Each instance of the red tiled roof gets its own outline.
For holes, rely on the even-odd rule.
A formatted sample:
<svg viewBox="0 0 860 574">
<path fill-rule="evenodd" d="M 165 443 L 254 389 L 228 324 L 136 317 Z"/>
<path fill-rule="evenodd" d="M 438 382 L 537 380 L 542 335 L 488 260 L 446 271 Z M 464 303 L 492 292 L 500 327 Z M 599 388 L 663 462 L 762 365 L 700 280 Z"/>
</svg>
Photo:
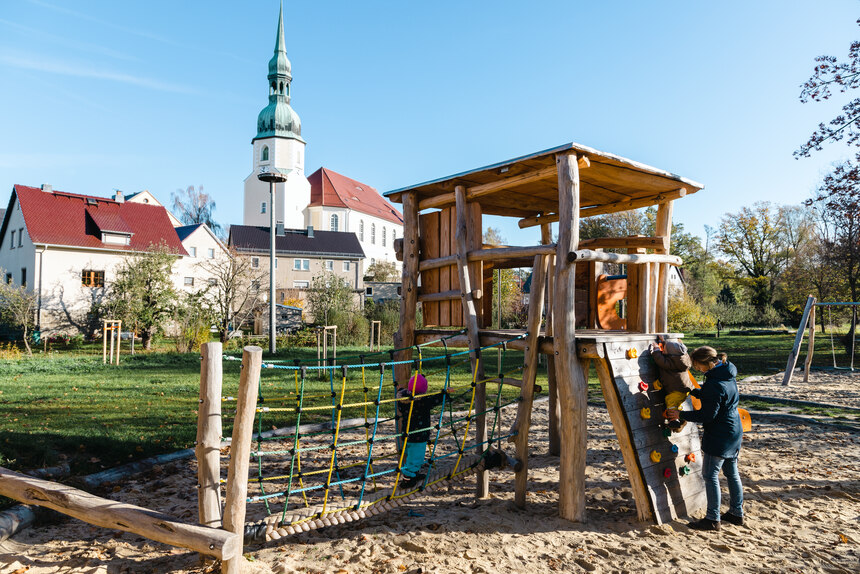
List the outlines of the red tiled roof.
<svg viewBox="0 0 860 574">
<path fill-rule="evenodd" d="M 343 207 L 380 218 L 400 225 L 404 224 L 402 214 L 380 195 L 375 188 L 352 179 L 325 168 L 321 168 L 308 177 L 311 187 L 311 199 L 310 206 Z"/>
<path fill-rule="evenodd" d="M 57 191 L 49 192 L 33 187 L 15 185 L 13 190 L 21 207 L 29 237 L 34 243 L 89 248 L 135 251 L 148 251 L 152 245 L 165 244 L 170 251 L 182 255 L 188 255 L 168 217 L 166 209 L 162 206 L 130 202 L 118 203 L 112 199 Z M 101 231 L 131 234 L 130 244 L 126 246 L 102 243 Z"/>
</svg>

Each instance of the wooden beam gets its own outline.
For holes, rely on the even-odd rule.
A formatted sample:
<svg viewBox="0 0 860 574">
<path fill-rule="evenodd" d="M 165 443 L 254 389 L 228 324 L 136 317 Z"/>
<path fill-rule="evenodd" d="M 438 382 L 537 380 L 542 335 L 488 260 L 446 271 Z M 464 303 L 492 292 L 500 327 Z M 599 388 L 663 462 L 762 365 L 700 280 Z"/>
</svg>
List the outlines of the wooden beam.
<svg viewBox="0 0 860 574">
<path fill-rule="evenodd" d="M 670 201 L 684 197 L 686 194 L 686 188 L 680 188 L 676 190 L 642 198 L 639 198 L 592 207 L 581 209 L 579 215 L 583 218 L 637 209 L 654 205 L 658 205 Z M 550 213 L 521 219 L 518 223 L 520 228 L 526 228 L 547 223 L 551 223 L 559 221 L 559 215 Z"/>
<path fill-rule="evenodd" d="M 579 245 L 580 249 L 608 249 L 613 248 L 617 249 L 642 248 L 668 251 L 669 237 L 658 237 L 631 236 L 629 237 L 607 238 L 595 238 L 582 240 Z"/>
<path fill-rule="evenodd" d="M 128 532 L 163 543 L 188 549 L 224 560 L 241 558 L 242 535 L 214 528 L 180 522 L 167 515 L 137 506 L 99 497 L 69 486 L 25 475 L 0 467 L 0 495 L 17 500 L 26 504 L 45 507 L 100 527 Z"/>
<path fill-rule="evenodd" d="M 583 249 L 569 252 L 566 256 L 567 262 L 598 261 L 612 263 L 635 264 L 662 263 L 666 263 L 670 265 L 679 266 L 683 264 L 683 260 L 679 256 L 638 253 L 634 253 L 622 254 Z"/>
<path fill-rule="evenodd" d="M 466 201 L 472 201 L 490 194 L 511 189 L 518 186 L 554 177 L 558 171 L 555 165 L 542 169 L 470 187 L 466 191 Z M 454 193 L 446 193 L 421 200 L 418 205 L 419 211 L 434 208 L 439 208 L 451 205 L 456 202 Z M 590 166 L 590 161 L 583 156 L 580 160 L 580 167 L 584 169 Z"/>
<path fill-rule="evenodd" d="M 417 205 L 415 192 L 405 192 L 403 198 L 404 234 L 403 238 L 404 254 L 404 262 L 402 268 L 400 318 L 399 330 L 394 335 L 395 348 L 406 349 L 397 353 L 395 357 L 396 361 L 410 360 L 412 356 L 412 345 L 414 345 L 414 333 L 418 291 L 419 235 L 419 227 Z M 395 365 L 395 380 L 398 385 L 405 386 L 409 378 L 410 372 L 410 364 Z"/>
<path fill-rule="evenodd" d="M 668 279 L 670 271 L 668 264 L 660 263 L 657 281 L 657 289 L 655 323 L 655 328 L 657 332 L 665 333 L 668 329 L 668 320 L 669 290 Z M 665 240 L 665 245 L 655 251 L 659 254 L 670 254 L 670 242 L 672 230 L 673 209 L 674 201 L 669 201 L 658 206 L 655 227 L 655 234 Z"/>
<path fill-rule="evenodd" d="M 470 338 L 466 335 L 458 335 L 446 337 L 445 344 L 437 342 L 440 338 L 439 332 L 422 332 L 422 330 L 417 330 L 415 336 L 415 344 L 430 344 L 426 345 L 431 347 L 466 348 L 470 348 Z M 483 347 L 500 343 L 507 342 L 507 348 L 514 350 L 524 350 L 526 345 L 523 339 L 511 340 L 510 336 L 492 334 L 490 333 L 480 333 L 480 346 Z M 543 354 L 550 355 L 554 353 L 553 339 L 541 335 L 538 345 L 539 351 Z"/>
<path fill-rule="evenodd" d="M 222 345 L 219 341 L 201 344 L 201 360 L 197 436 L 195 450 L 198 468 L 198 511 L 200 524 L 211 527 L 220 528 L 222 524 L 220 473 L 220 454 L 222 430 L 221 400 L 222 394 Z"/>
<path fill-rule="evenodd" d="M 243 537 L 247 504 L 246 502 L 249 472 L 250 453 L 257 401 L 262 360 L 262 348 L 255 346 L 247 346 L 243 350 L 235 418 L 233 428 L 227 482 L 223 523 L 225 530 Z M 222 562 L 222 574 L 239 574 L 242 569 L 243 558 L 240 545 L 240 555 Z"/>
<path fill-rule="evenodd" d="M 469 242 L 469 210 L 466 198 L 465 187 L 458 185 L 455 189 L 456 207 L 456 230 L 455 235 L 459 251 L 457 269 L 459 277 L 462 300 L 462 304 L 470 350 L 474 351 L 480 347 L 480 338 L 476 307 L 470 295 L 472 289 L 468 264 Z M 479 384 L 476 388 L 474 410 L 480 414 L 476 417 L 475 424 L 476 441 L 479 445 L 486 440 L 487 429 L 486 422 L 486 384 Z M 477 474 L 476 497 L 485 498 L 488 494 L 488 474 L 486 470 L 480 470 Z M 482 364 L 476 353 L 470 353 L 472 370 L 476 381 L 484 378 Z M 482 445 L 476 451 L 479 455 L 486 449 L 486 445 Z"/>
<path fill-rule="evenodd" d="M 425 294 L 420 292 L 420 287 L 418 298 L 417 298 L 419 302 L 426 302 L 447 301 L 460 299 L 462 295 L 459 290 L 451 290 L 443 292 Z M 478 300 L 482 299 L 482 289 L 473 289 L 469 295 L 474 300 Z"/>
<path fill-rule="evenodd" d="M 534 260 L 528 312 L 526 346 L 524 355 L 523 380 L 516 422 L 517 433 L 515 441 L 517 458 L 521 464 L 520 469 L 516 472 L 515 485 L 515 504 L 521 508 L 525 508 L 528 476 L 528 437 L 531 421 L 533 398 L 538 365 L 538 339 L 543 312 L 544 301 L 545 281 L 549 255 L 537 255 Z"/>
<path fill-rule="evenodd" d="M 805 306 L 801 321 L 797 330 L 794 344 L 788 359 L 782 385 L 787 387 L 790 383 L 797 360 L 801 343 L 803 337 L 803 333 L 807 326 L 810 312 L 815 304 L 816 300 L 815 296 L 809 295 Z"/>
<path fill-rule="evenodd" d="M 549 415 L 548 420 L 548 450 L 550 455 L 557 456 L 561 453 L 561 443 L 559 430 L 560 408 L 558 400 L 557 379 L 555 365 L 555 356 L 553 352 L 547 356 L 548 402 Z M 548 260 L 548 268 L 545 289 L 545 335 L 550 338 L 553 333 L 552 321 L 554 276 L 551 272 L 554 268 L 555 257 L 553 253 Z M 551 225 L 541 225 L 541 244 L 552 244 Z"/>
<path fill-rule="evenodd" d="M 808 378 L 814 352 L 815 331 L 816 329 L 815 322 L 816 324 L 815 313 L 815 306 L 813 305 L 811 309 L 808 324 L 809 329 L 808 338 L 808 345 L 807 354 L 804 365 L 804 383 L 808 383 Z"/>
<path fill-rule="evenodd" d="M 555 252 L 555 244 L 549 245 L 506 247 L 470 250 L 466 255 L 467 262 L 484 261 L 502 261 L 526 257 L 531 257 L 542 254 L 550 254 Z M 460 257 L 459 253 L 447 256 L 421 261 L 418 266 L 418 270 L 422 272 L 429 270 L 456 265 Z"/>
<path fill-rule="evenodd" d="M 559 469 L 559 513 L 562 518 L 581 522 L 585 520 L 585 477 L 587 422 L 587 388 L 576 351 L 575 330 L 575 265 L 568 261 L 568 253 L 578 250 L 579 234 L 579 171 L 575 153 L 557 155 L 559 202 L 559 221 L 553 301 L 553 328 L 559 400 L 561 411 L 560 431 L 562 446 Z"/>
</svg>

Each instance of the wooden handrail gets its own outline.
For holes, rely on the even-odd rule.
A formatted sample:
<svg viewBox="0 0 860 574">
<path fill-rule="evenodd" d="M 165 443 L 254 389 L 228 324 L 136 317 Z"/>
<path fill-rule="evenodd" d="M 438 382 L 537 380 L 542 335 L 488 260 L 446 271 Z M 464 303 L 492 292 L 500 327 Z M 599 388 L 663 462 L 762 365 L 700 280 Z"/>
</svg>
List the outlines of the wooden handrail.
<svg viewBox="0 0 860 574">
<path fill-rule="evenodd" d="M 683 261 L 680 257 L 672 255 L 654 254 L 627 254 L 611 253 L 584 249 L 569 252 L 567 256 L 568 263 L 588 261 L 596 261 L 612 263 L 633 264 L 660 263 L 665 263 L 676 266 L 682 265 Z"/>
<path fill-rule="evenodd" d="M 460 290 L 451 290 L 442 292 L 424 294 L 419 292 L 418 299 L 419 302 L 433 302 L 455 300 L 460 300 L 462 296 Z M 470 295 L 473 300 L 480 300 L 482 297 L 482 289 L 473 289 Z"/>
<path fill-rule="evenodd" d="M 471 262 L 476 261 L 495 261 L 531 257 L 538 255 L 553 254 L 555 251 L 555 244 L 548 245 L 507 247 L 475 250 L 469 251 L 467 257 L 467 261 Z M 460 255 L 455 254 L 439 258 L 431 259 L 419 262 L 419 271 L 425 271 L 456 264 Z"/>
</svg>

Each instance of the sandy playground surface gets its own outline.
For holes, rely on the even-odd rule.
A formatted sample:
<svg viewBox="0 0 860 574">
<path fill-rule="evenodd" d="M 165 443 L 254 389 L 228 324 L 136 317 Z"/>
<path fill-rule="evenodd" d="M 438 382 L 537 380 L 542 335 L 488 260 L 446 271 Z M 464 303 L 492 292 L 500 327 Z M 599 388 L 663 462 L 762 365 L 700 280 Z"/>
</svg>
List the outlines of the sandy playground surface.
<svg viewBox="0 0 860 574">
<path fill-rule="evenodd" d="M 746 498 L 747 527 L 724 526 L 720 533 L 697 533 L 680 522 L 657 526 L 637 522 L 631 491 L 608 417 L 603 409 L 589 406 L 587 524 L 573 524 L 557 518 L 557 459 L 547 454 L 547 402 L 535 404 L 531 443 L 533 447 L 527 511 L 513 507 L 513 474 L 507 471 L 491 472 L 491 497 L 476 502 L 473 496 L 474 479 L 427 494 L 394 511 L 362 521 L 311 532 L 245 549 L 250 573 L 313 572 L 354 573 L 483 572 L 753 572 L 854 573 L 860 571 L 860 433 L 840 428 L 774 420 L 754 422 L 753 432 L 746 434 L 740 463 Z M 218 572 L 216 565 L 200 565 L 195 553 L 155 543 L 131 534 L 100 529 L 68 518 L 54 524 L 35 526 L 0 544 L 0 574 Z M 189 522 L 196 519 L 195 462 L 187 459 L 106 488 L 105 496 L 158 510 Z M 741 384 L 741 392 L 860 406 L 860 379 L 844 374 L 814 373 L 810 384 L 804 385 L 800 376 L 787 391 L 774 378 Z"/>
</svg>

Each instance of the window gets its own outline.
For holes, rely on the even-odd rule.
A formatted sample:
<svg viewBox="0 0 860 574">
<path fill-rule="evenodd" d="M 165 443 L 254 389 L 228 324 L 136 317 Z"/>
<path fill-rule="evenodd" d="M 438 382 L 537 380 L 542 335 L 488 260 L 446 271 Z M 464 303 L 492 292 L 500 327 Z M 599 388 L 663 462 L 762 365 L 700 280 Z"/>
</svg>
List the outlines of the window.
<svg viewBox="0 0 860 574">
<path fill-rule="evenodd" d="M 259 257 L 253 257 L 251 258 L 251 262 L 252 268 L 258 269 L 259 267 L 260 261 Z"/>
<path fill-rule="evenodd" d="M 344 261 L 343 264 L 343 271 L 346 272 L 350 271 L 350 261 Z"/>
<path fill-rule="evenodd" d="M 279 268 L 278 267 L 278 260 L 276 257 L 274 262 L 275 266 L 275 269 Z"/>
<path fill-rule="evenodd" d="M 366 286 L 366 295 L 372 296 L 373 294 L 373 287 L 368 286 L 367 288 Z"/>
<path fill-rule="evenodd" d="M 12 273 L 6 273 L 6 282 L 7 284 L 11 284 L 13 280 L 13 278 Z"/>
<path fill-rule="evenodd" d="M 360 220 L 359 222 L 358 237 L 359 241 L 363 242 L 364 240 L 364 224 L 363 220 Z"/>
<path fill-rule="evenodd" d="M 373 265 L 375 264 L 375 258 L 371 258 L 370 260 L 370 264 Z"/>
<path fill-rule="evenodd" d="M 18 241 L 18 247 L 22 247 L 23 236 L 24 230 L 23 228 L 20 228 L 18 234 L 19 232 Z"/>
<path fill-rule="evenodd" d="M 309 259 L 294 259 L 294 270 L 301 271 L 309 271 Z"/>
<path fill-rule="evenodd" d="M 184 285 L 187 286 L 193 286 L 194 284 L 194 278 L 192 277 L 184 277 Z"/>
<path fill-rule="evenodd" d="M 91 287 L 104 287 L 104 271 L 88 270 L 82 270 L 81 276 L 82 286 Z"/>
<path fill-rule="evenodd" d="M 261 206 L 260 211 L 261 214 L 265 214 L 266 212 L 266 202 L 261 202 Z"/>
<path fill-rule="evenodd" d="M 16 231 L 12 229 L 11 234 L 11 238 L 10 249 L 14 249 L 16 246 Z"/>
<path fill-rule="evenodd" d="M 207 251 L 207 257 L 210 259 L 214 259 L 215 257 L 215 249 L 213 248 L 209 248 Z"/>
<path fill-rule="evenodd" d="M 268 161 L 269 159 L 269 150 L 268 146 L 263 146 L 262 150 L 261 151 L 261 161 Z"/>
<path fill-rule="evenodd" d="M 381 243 L 384 248 L 386 245 L 386 228 L 384 227 L 382 227 L 382 230 Z"/>
<path fill-rule="evenodd" d="M 189 250 L 191 257 L 197 257 L 197 248 L 195 247 L 190 247 Z"/>
<path fill-rule="evenodd" d="M 371 225 L 370 236 L 370 240 L 371 244 L 375 244 L 376 227 L 374 222 Z"/>
<path fill-rule="evenodd" d="M 305 289 L 309 288 L 309 281 L 294 281 L 293 284 L 293 288 L 301 289 Z"/>
<path fill-rule="evenodd" d="M 209 278 L 207 281 L 208 285 L 211 286 L 215 286 L 217 282 L 215 278 Z"/>
<path fill-rule="evenodd" d="M 334 267 L 334 261 L 328 260 L 326 261 L 325 262 L 325 269 L 328 271 L 333 271 Z"/>
<path fill-rule="evenodd" d="M 26 287 L 27 285 L 27 269 L 25 268 L 21 268 L 21 281 L 20 283 L 22 287 Z"/>
<path fill-rule="evenodd" d="M 330 230 L 336 232 L 338 231 L 338 217 L 336 214 L 332 214 L 330 220 Z"/>
</svg>

